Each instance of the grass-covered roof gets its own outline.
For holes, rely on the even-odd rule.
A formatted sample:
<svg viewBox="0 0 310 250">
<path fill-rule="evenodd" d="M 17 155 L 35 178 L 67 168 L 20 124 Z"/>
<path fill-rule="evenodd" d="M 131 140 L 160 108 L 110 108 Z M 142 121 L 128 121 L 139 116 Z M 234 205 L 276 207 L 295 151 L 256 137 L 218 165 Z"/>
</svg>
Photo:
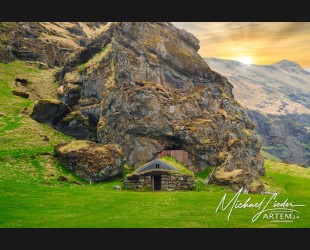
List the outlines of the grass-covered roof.
<svg viewBox="0 0 310 250">
<path fill-rule="evenodd" d="M 155 160 L 160 160 L 165 163 L 176 169 L 178 171 L 168 170 L 157 170 L 160 171 L 179 172 L 180 172 L 183 174 L 185 174 L 193 176 L 194 174 L 183 165 L 174 158 L 170 156 L 165 156 Z M 149 161 L 148 163 L 144 164 L 138 168 L 136 169 L 134 173 L 139 173 L 144 167 L 150 163 Z M 143 173 L 147 172 L 149 171 L 146 171 Z"/>
</svg>

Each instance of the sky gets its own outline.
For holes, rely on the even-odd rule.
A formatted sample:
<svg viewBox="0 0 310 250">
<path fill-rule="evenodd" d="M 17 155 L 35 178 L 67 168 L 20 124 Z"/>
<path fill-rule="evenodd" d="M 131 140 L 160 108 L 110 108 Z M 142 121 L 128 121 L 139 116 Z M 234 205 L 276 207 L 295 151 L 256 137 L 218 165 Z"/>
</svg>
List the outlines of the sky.
<svg viewBox="0 0 310 250">
<path fill-rule="evenodd" d="M 290 60 L 299 64 L 306 69 L 310 70 L 310 22 L 231 22 L 173 22 L 176 27 L 185 29 L 195 35 L 200 41 L 200 48 L 199 52 L 202 57 L 214 57 L 224 59 L 240 60 L 248 63 L 265 65 L 274 63 L 284 59 Z"/>
</svg>

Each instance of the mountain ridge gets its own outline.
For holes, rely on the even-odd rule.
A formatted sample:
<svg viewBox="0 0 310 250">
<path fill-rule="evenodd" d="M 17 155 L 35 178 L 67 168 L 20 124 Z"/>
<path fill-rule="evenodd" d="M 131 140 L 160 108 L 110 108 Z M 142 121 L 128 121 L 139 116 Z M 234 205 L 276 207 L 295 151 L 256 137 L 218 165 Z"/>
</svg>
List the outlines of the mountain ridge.
<svg viewBox="0 0 310 250">
<path fill-rule="evenodd" d="M 231 81 L 234 86 L 233 92 L 239 102 L 248 108 L 266 114 L 273 114 L 275 115 L 284 114 L 303 113 L 310 114 L 310 74 L 296 63 L 286 60 L 282 60 L 276 63 L 269 65 L 247 65 L 237 61 L 210 58 L 206 58 L 206 60 L 212 69 L 227 77 Z M 248 100 L 252 100 L 249 104 Z"/>
<path fill-rule="evenodd" d="M 247 112 L 256 125 L 255 131 L 260 135 L 263 143 L 263 149 L 280 159 L 286 161 L 300 164 L 310 166 L 310 136 L 309 132 L 310 122 L 310 73 L 305 70 L 297 63 L 284 59 L 270 65 L 246 65 L 240 62 L 236 61 L 212 58 L 206 59 L 212 69 L 227 77 L 234 86 L 233 92 L 236 98 L 242 105 L 248 109 Z"/>
</svg>

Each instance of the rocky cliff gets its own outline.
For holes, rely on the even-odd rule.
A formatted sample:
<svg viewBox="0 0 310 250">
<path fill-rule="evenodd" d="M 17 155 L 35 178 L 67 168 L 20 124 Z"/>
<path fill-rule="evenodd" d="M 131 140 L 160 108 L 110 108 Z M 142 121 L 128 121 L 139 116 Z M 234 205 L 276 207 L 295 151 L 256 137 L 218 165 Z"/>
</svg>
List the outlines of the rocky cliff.
<svg viewBox="0 0 310 250">
<path fill-rule="evenodd" d="M 261 138 L 263 145 L 263 149 L 281 160 L 288 163 L 294 163 L 310 167 L 310 115 L 304 114 L 270 115 L 272 114 L 265 115 L 259 112 L 251 110 L 246 111 L 256 126 L 255 130 Z"/>
<path fill-rule="evenodd" d="M 199 42 L 192 34 L 176 28 L 170 23 L 133 23 L 108 23 L 99 35 L 82 50 L 68 60 L 59 74 L 60 86 L 58 90 L 59 98 L 68 105 L 73 112 L 79 112 L 85 116 L 91 127 L 96 129 L 98 141 L 107 144 L 116 144 L 121 146 L 128 163 L 136 167 L 153 159 L 164 149 L 183 149 L 189 153 L 188 168 L 198 171 L 209 165 L 219 167 L 211 181 L 230 185 L 235 189 L 245 185 L 251 192 L 251 185 L 257 182 L 258 175 L 264 175 L 263 159 L 260 153 L 260 144 L 253 131 L 254 126 L 245 112 L 234 99 L 231 85 L 226 78 L 211 70 L 197 52 L 199 48 Z M 228 173 L 238 169 L 237 178 L 226 178 Z"/>
<path fill-rule="evenodd" d="M 7 62 L 15 60 L 32 61 L 36 61 L 44 63 L 51 67 L 58 66 L 62 66 L 67 58 L 73 53 L 80 50 L 95 36 L 100 33 L 106 22 L 97 23 L 93 22 L 15 22 L 0 22 L 0 62 Z"/>
</svg>

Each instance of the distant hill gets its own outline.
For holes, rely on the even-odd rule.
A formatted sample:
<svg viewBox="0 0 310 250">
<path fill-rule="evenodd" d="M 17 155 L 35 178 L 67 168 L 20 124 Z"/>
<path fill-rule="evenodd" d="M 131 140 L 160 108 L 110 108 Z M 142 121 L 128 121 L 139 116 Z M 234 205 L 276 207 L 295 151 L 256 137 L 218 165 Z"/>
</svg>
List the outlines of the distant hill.
<svg viewBox="0 0 310 250">
<path fill-rule="evenodd" d="M 300 114 L 303 113 L 310 114 L 310 73 L 294 62 L 283 60 L 277 63 L 269 65 L 247 65 L 237 61 L 212 58 L 207 58 L 206 61 L 211 68 L 216 71 L 227 77 L 234 86 L 233 92 L 237 100 L 249 109 L 258 111 L 261 113 L 279 115 L 296 113 Z"/>
<path fill-rule="evenodd" d="M 244 106 L 248 109 L 248 114 L 256 124 L 256 131 L 262 138 L 265 150 L 279 158 L 291 162 L 305 164 L 310 166 L 310 135 L 309 131 L 310 125 L 310 73 L 295 62 L 284 60 L 278 62 L 270 65 L 247 65 L 237 61 L 212 58 L 206 58 L 205 60 L 212 69 L 227 77 L 234 86 L 233 92 L 236 99 Z"/>
</svg>

